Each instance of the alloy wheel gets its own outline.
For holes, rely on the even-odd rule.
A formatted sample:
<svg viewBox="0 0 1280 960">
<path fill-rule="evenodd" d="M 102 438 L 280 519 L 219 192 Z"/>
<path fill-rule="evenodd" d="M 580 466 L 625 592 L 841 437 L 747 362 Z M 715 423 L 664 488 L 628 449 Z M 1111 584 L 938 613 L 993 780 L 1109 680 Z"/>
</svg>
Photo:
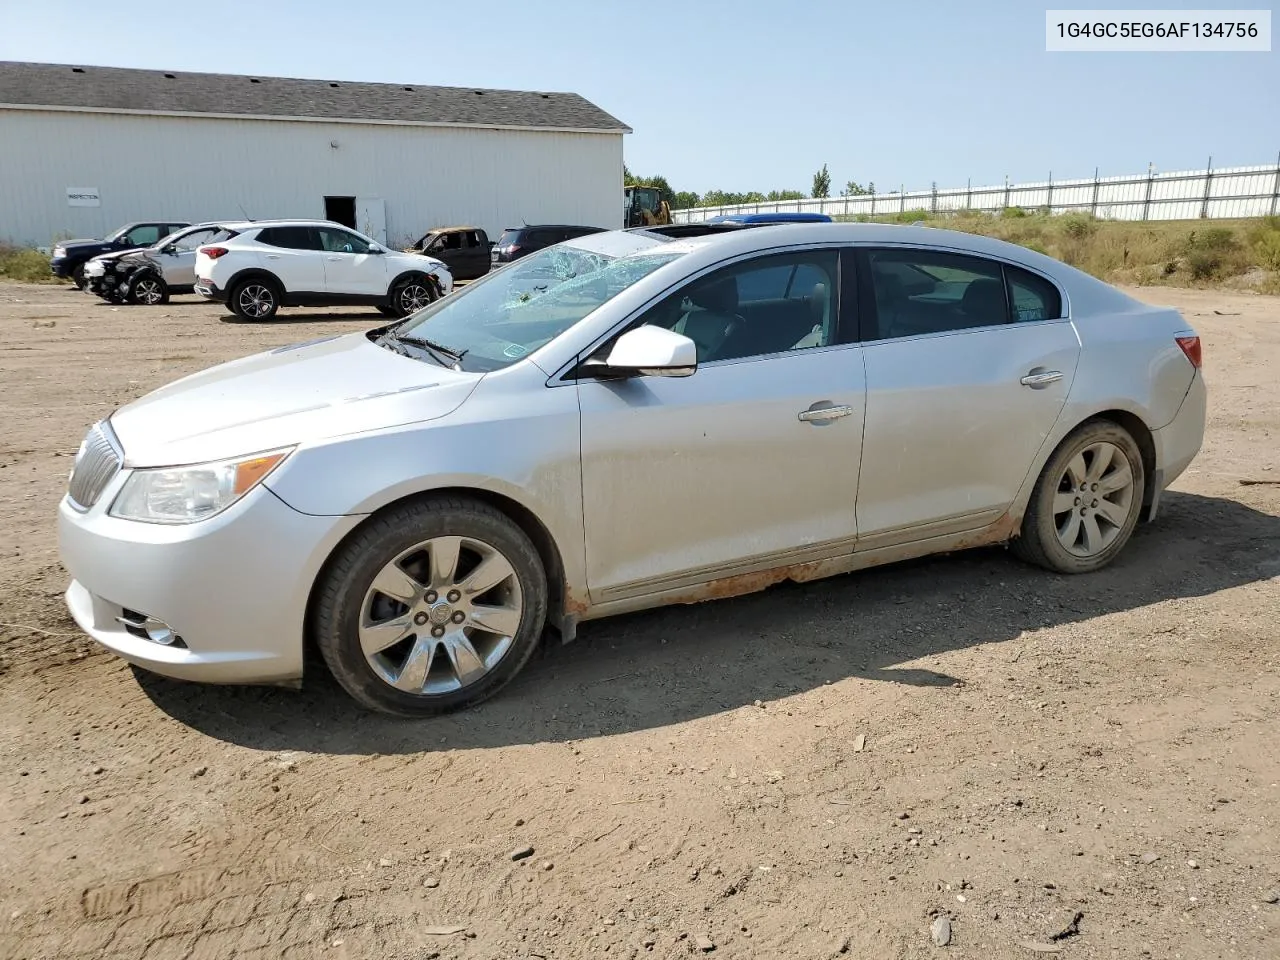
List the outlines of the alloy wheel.
<svg viewBox="0 0 1280 960">
<path fill-rule="evenodd" d="M 471 537 L 440 536 L 415 545 L 385 565 L 374 578 L 362 601 L 358 630 L 361 649 L 369 666 L 384 682 L 406 693 L 431 696 L 450 693 L 477 682 L 495 668 L 512 646 L 523 615 L 523 598 L 514 566 L 495 546 Z"/>
<path fill-rule="evenodd" d="M 1069 553 L 1085 559 L 1106 551 L 1120 534 L 1128 520 L 1135 492 L 1134 477 L 1125 452 L 1113 443 L 1102 441 L 1087 446 L 1069 461 L 1059 481 L 1052 505 L 1052 512 L 1059 542 Z"/>
<path fill-rule="evenodd" d="M 401 288 L 399 299 L 399 305 L 406 315 L 422 309 L 432 302 L 430 292 L 423 283 L 413 281 Z"/>
<path fill-rule="evenodd" d="M 159 284 L 155 279 L 145 278 L 138 282 L 134 289 L 134 296 L 139 303 L 150 305 L 158 304 L 162 298 L 162 292 Z"/>
<path fill-rule="evenodd" d="M 247 316 L 255 318 L 260 318 L 270 314 L 274 306 L 274 297 L 272 291 L 264 285 L 255 283 L 250 283 L 241 288 L 237 299 L 238 305 L 243 313 Z"/>
</svg>

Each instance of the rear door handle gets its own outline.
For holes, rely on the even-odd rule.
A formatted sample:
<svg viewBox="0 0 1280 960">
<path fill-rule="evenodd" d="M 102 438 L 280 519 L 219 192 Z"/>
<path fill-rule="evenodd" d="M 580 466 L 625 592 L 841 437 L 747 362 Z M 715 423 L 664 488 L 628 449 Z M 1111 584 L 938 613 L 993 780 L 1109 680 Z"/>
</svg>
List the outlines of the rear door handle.
<svg viewBox="0 0 1280 960">
<path fill-rule="evenodd" d="M 846 405 L 833 405 L 826 401 L 821 401 L 798 413 L 798 420 L 822 425 L 833 420 L 848 416 L 853 413 L 853 407 Z"/>
<path fill-rule="evenodd" d="M 1045 387 L 1062 379 L 1064 375 L 1061 371 L 1051 371 L 1031 372 L 1021 378 L 1020 382 L 1022 385 L 1037 389 Z"/>
<path fill-rule="evenodd" d="M 332 256 L 325 258 L 329 261 L 333 262 L 340 261 L 342 258 L 338 256 Z"/>
</svg>

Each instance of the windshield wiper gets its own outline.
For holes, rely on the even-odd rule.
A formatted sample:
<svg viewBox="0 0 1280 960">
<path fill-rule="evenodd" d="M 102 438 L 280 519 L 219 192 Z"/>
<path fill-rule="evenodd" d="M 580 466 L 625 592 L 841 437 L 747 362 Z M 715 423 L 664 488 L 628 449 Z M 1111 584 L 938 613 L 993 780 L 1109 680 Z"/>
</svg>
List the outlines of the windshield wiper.
<svg viewBox="0 0 1280 960">
<path fill-rule="evenodd" d="M 393 330 L 390 335 L 399 342 L 420 347 L 429 351 L 442 366 L 447 366 L 460 370 L 460 363 L 467 353 L 466 349 L 458 351 L 423 337 L 418 337 L 411 335 L 403 335 Z"/>
</svg>

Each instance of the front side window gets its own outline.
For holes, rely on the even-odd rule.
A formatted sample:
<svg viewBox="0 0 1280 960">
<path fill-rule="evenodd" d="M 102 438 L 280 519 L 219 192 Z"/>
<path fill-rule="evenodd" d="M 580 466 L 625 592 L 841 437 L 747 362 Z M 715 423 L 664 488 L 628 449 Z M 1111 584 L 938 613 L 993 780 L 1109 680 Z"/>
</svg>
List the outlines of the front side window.
<svg viewBox="0 0 1280 960">
<path fill-rule="evenodd" d="M 129 243 L 139 246 L 150 246 L 158 243 L 161 237 L 159 225 L 143 225 L 130 230 L 126 237 Z"/>
<path fill-rule="evenodd" d="M 666 327 L 691 338 L 697 346 L 698 363 L 741 358 L 826 346 L 835 342 L 838 253 L 825 250 L 793 254 L 772 255 L 727 267 L 695 280 L 648 311 L 640 322 Z"/>
<path fill-rule="evenodd" d="M 175 240 L 173 244 L 175 251 L 181 253 L 194 251 L 198 247 L 210 242 L 217 231 L 213 229 L 193 231 Z"/>
<path fill-rule="evenodd" d="M 868 250 L 869 278 L 874 294 L 876 329 L 864 339 L 886 339 L 940 333 L 1009 322 L 1009 312 L 1001 264 L 980 258 L 935 251 L 910 249 Z"/>
<path fill-rule="evenodd" d="M 519 260 L 420 311 L 381 340 L 391 347 L 396 340 L 427 340 L 461 358 L 457 365 L 467 371 L 486 372 L 509 366 L 564 333 L 595 310 L 654 271 L 683 255 L 675 252 L 639 252 L 618 258 L 570 246 L 540 251 Z"/>
<path fill-rule="evenodd" d="M 349 232 L 332 228 L 321 227 L 316 229 L 320 242 L 320 249 L 329 252 L 356 253 L 365 253 L 368 249 L 368 244 Z"/>
</svg>

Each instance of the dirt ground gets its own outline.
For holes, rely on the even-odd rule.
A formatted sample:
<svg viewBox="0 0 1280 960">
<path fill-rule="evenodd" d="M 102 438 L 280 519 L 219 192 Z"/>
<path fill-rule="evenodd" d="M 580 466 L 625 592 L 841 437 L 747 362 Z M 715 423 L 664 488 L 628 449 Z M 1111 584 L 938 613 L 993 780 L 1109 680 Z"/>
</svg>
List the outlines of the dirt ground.
<svg viewBox="0 0 1280 960">
<path fill-rule="evenodd" d="M 83 430 L 117 405 L 190 371 L 276 345 L 377 324 L 377 314 L 295 310 L 271 325 L 233 325 L 222 310 L 184 297 L 163 308 L 109 307 L 67 288 L 0 284 L 0 956 L 7 958 L 532 958 L 712 956 L 730 958 L 1030 958 L 1058 950 L 1063 958 L 1280 958 L 1280 584 L 1280 485 L 1240 485 L 1240 479 L 1280 481 L 1280 298 L 1150 288 L 1137 295 L 1180 307 L 1203 336 L 1212 410 L 1205 450 L 1115 565 L 1097 576 L 1061 579 L 1020 565 L 1000 549 L 970 552 L 717 602 L 584 625 L 579 643 L 549 650 L 497 700 L 444 720 L 411 723 L 360 713 L 319 670 L 302 692 L 187 686 L 136 673 L 80 636 L 64 611 L 53 516 Z M 935 918 L 950 918 L 951 945 L 934 945 Z"/>
</svg>

